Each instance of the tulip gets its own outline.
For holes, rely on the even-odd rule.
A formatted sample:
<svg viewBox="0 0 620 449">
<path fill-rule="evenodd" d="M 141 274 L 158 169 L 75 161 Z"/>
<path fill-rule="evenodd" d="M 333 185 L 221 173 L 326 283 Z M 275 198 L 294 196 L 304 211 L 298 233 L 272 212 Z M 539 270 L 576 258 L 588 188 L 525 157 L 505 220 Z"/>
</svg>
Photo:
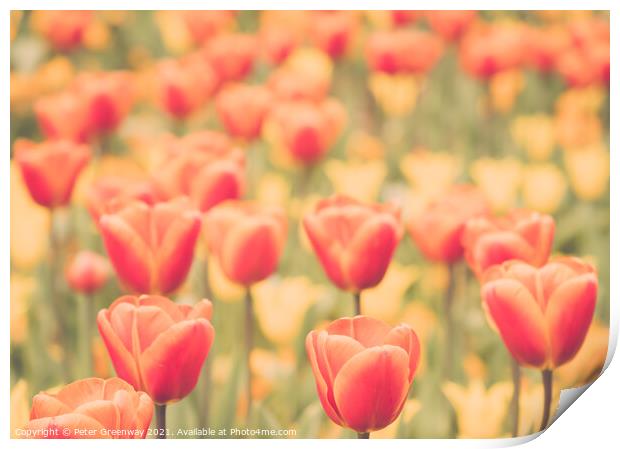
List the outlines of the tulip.
<svg viewBox="0 0 620 449">
<path fill-rule="evenodd" d="M 359 23 L 358 13 L 355 11 L 313 11 L 310 27 L 310 36 L 315 45 L 326 53 L 331 57 L 335 59 L 343 57 L 347 52 L 353 42 Z"/>
<path fill-rule="evenodd" d="M 402 235 L 402 227 L 399 208 L 389 204 L 365 204 L 345 196 L 337 195 L 320 201 L 312 212 L 306 215 L 303 220 L 303 225 L 310 240 L 313 248 L 329 279 L 339 288 L 354 293 L 357 314 L 359 314 L 359 299 L 361 290 L 377 286 L 383 278 Z"/>
<path fill-rule="evenodd" d="M 320 401 L 326 413 L 332 421 L 341 426 L 349 428 L 357 432 L 359 438 L 368 438 L 370 432 L 386 427 L 398 417 L 405 403 L 418 365 L 420 346 L 415 332 L 408 326 L 402 324 L 393 328 L 378 320 L 361 315 L 353 318 L 342 318 L 333 322 L 324 330 L 311 330 L 306 339 L 306 349 L 312 368 Z"/>
<path fill-rule="evenodd" d="M 579 258 L 556 258 L 539 268 L 520 261 L 510 261 L 491 267 L 483 276 L 481 294 L 484 308 L 489 320 L 500 335 L 510 353 L 520 365 L 541 369 L 545 396 L 541 431 L 546 427 L 549 419 L 552 387 L 552 374 L 554 369 L 570 361 L 581 347 L 593 317 L 596 301 L 598 281 L 594 268 Z"/>
<path fill-rule="evenodd" d="M 122 284 L 131 291 L 141 293 L 169 293 L 175 290 L 185 279 L 191 266 L 195 246 L 200 230 L 200 214 L 191 208 L 188 199 L 181 198 L 173 201 L 158 203 L 152 206 L 139 201 L 135 201 L 116 211 L 102 215 L 99 221 L 99 227 L 108 256 Z"/>
<path fill-rule="evenodd" d="M 490 267 L 512 259 L 518 259 L 535 266 L 542 266 L 547 262 L 552 248 L 555 226 L 554 220 L 551 216 L 524 210 L 517 210 L 503 217 L 496 218 L 484 217 L 474 218 L 468 221 L 463 234 L 462 241 L 465 251 L 465 257 L 468 264 L 477 277 L 481 278 L 486 270 Z"/>
<path fill-rule="evenodd" d="M 231 147 L 225 135 L 208 131 L 204 131 L 188 135 L 175 141 L 171 146 L 169 153 L 154 177 L 153 182 L 156 191 L 161 198 L 170 199 L 184 195 L 190 198 L 193 205 L 203 213 L 224 200 L 241 198 L 244 190 L 245 159 L 243 151 Z"/>
<path fill-rule="evenodd" d="M 90 131 L 88 127 L 86 109 L 84 102 L 76 92 L 72 91 L 66 91 L 59 94 L 55 94 L 43 97 L 34 102 L 34 111 L 39 127 L 47 139 L 64 139 L 79 142 L 86 142 L 90 137 Z"/>
<path fill-rule="evenodd" d="M 304 71 L 293 69 L 287 66 L 283 66 L 272 72 L 267 81 L 267 85 L 277 99 L 285 102 L 289 101 L 306 100 L 319 102 L 325 98 L 329 89 L 330 79 L 323 74 L 317 73 L 311 73 Z"/>
<path fill-rule="evenodd" d="M 33 12 L 32 22 L 33 26 L 40 34 L 44 36 L 55 49 L 62 51 L 70 51 L 75 49 L 80 46 L 83 42 L 86 30 L 93 21 L 94 16 L 92 11 L 72 10 L 45 10 Z"/>
<path fill-rule="evenodd" d="M 51 209 L 68 205 L 76 181 L 81 171 L 87 164 L 90 158 L 90 150 L 87 145 L 74 143 L 66 140 L 50 141 L 37 143 L 24 139 L 20 139 L 15 142 L 14 150 L 15 154 L 15 159 L 19 167 L 26 185 L 34 201 L 40 205 Z"/>
<path fill-rule="evenodd" d="M 99 254 L 89 251 L 80 251 L 75 257 L 69 266 L 66 273 L 67 283 L 73 290 L 87 295 L 91 295 L 100 289 L 105 283 L 108 277 L 109 271 L 109 267 L 106 259 Z"/>
<path fill-rule="evenodd" d="M 34 396 L 29 420 L 22 432 L 28 438 L 72 439 L 97 438 L 121 438 L 128 439 L 145 438 L 152 418 L 153 410 L 153 402 L 145 392 L 136 392 L 131 385 L 118 378 L 103 379 L 97 378 L 86 378 L 62 387 L 56 394 L 42 392 Z"/>
<path fill-rule="evenodd" d="M 528 63 L 542 73 L 547 74 L 555 69 L 563 52 L 567 50 L 570 44 L 569 35 L 564 27 L 551 26 L 542 28 L 535 27 L 527 28 L 526 31 L 528 53 L 527 55 Z"/>
<path fill-rule="evenodd" d="M 215 71 L 217 76 L 222 82 L 229 81 L 239 81 L 249 75 L 253 68 L 258 48 L 255 36 L 247 34 L 237 33 L 217 35 L 207 43 L 204 52 L 205 56 Z"/>
<path fill-rule="evenodd" d="M 146 181 L 142 181 L 113 176 L 106 176 L 98 179 L 91 184 L 86 192 L 85 200 L 87 209 L 96 226 L 99 226 L 99 221 L 102 215 L 115 212 L 136 201 L 141 201 L 152 206 L 157 200 L 152 183 Z"/>
<path fill-rule="evenodd" d="M 188 29 L 195 43 L 200 44 L 205 44 L 208 40 L 229 29 L 234 25 L 235 15 L 235 11 L 213 10 L 187 10 L 185 11 L 179 11 L 181 17 Z"/>
<path fill-rule="evenodd" d="M 258 137 L 261 131 L 263 121 L 267 114 L 271 106 L 271 92 L 265 87 L 240 84 L 233 84 L 223 89 L 218 95 L 216 101 L 216 108 L 219 118 L 230 135 L 248 140 L 252 140 Z"/>
<path fill-rule="evenodd" d="M 446 40 L 449 41 L 457 41 L 464 33 L 476 18 L 478 12 L 470 10 L 436 10 L 434 11 L 427 11 L 425 15 L 427 21 L 432 29 Z"/>
</svg>

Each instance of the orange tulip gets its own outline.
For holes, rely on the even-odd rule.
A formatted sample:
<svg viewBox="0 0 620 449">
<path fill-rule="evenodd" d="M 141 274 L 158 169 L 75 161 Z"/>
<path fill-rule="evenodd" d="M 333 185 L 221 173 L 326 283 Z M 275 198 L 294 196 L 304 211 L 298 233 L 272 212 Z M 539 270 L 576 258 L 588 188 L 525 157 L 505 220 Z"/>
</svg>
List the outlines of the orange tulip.
<svg viewBox="0 0 620 449">
<path fill-rule="evenodd" d="M 132 202 L 115 212 L 102 215 L 99 221 L 99 227 L 108 256 L 122 284 L 131 291 L 141 293 L 169 293 L 175 290 L 185 279 L 191 266 L 195 246 L 200 230 L 200 214 L 191 207 L 188 200 L 183 197 L 174 201 L 158 203 L 152 206 L 139 201 Z"/>
<path fill-rule="evenodd" d="M 157 65 L 156 74 L 156 81 L 157 85 L 156 92 L 158 103 L 169 115 L 177 119 L 184 119 L 203 107 L 213 94 L 219 83 L 216 73 L 201 54 L 192 54 L 183 58 L 177 59 L 167 59 L 162 61 Z"/>
<path fill-rule="evenodd" d="M 530 211 L 520 210 L 501 218 L 479 217 L 468 221 L 463 234 L 462 241 L 465 251 L 465 257 L 471 269 L 480 279 L 487 268 L 512 259 L 517 259 L 535 266 L 542 266 L 547 262 L 552 248 L 555 226 L 552 216 Z"/>
<path fill-rule="evenodd" d="M 210 322 L 212 314 L 212 305 L 209 300 L 203 300 L 193 306 L 185 304 L 177 304 L 165 297 L 144 295 L 139 297 L 131 296 L 123 296 L 114 301 L 109 308 L 99 311 L 97 318 L 97 325 L 118 376 L 130 383 L 138 390 L 146 391 L 156 404 L 164 404 L 177 401 L 188 395 L 196 385 L 203 364 L 208 354 L 214 339 L 214 330 Z"/>
<path fill-rule="evenodd" d="M 452 263 L 462 258 L 464 249 L 461 243 L 461 238 L 468 219 L 489 213 L 489 207 L 483 194 L 477 189 L 468 185 L 461 185 L 453 188 L 440 197 L 428 204 L 424 211 L 410 221 L 408 228 L 410 235 L 426 258 L 436 262 Z"/>
<path fill-rule="evenodd" d="M 278 209 L 262 206 L 256 203 L 230 200 L 220 204 L 212 209 L 204 216 L 203 227 L 205 231 L 206 241 L 210 251 L 216 256 L 225 275 L 234 282 L 247 286 L 262 280 L 272 274 L 276 269 L 284 247 L 287 235 L 287 225 L 284 213 Z"/>
<path fill-rule="evenodd" d="M 289 154 L 295 162 L 305 165 L 312 165 L 317 163 L 336 142 L 345 125 L 346 119 L 346 109 L 336 100 L 330 98 L 318 103 L 307 101 L 286 102 L 279 105 L 273 110 L 273 118 L 278 127 L 283 144 Z"/>
<path fill-rule="evenodd" d="M 309 100 L 319 102 L 325 98 L 329 89 L 329 79 L 286 67 L 281 67 L 272 72 L 267 81 L 267 85 L 278 100 L 285 101 Z"/>
<path fill-rule="evenodd" d="M 120 210 L 129 203 L 136 201 L 141 201 L 147 204 L 154 204 L 156 200 L 154 189 L 151 183 L 147 181 L 140 181 L 132 179 L 126 179 L 122 177 L 107 176 L 96 180 L 90 186 L 86 193 L 86 206 L 93 220 L 97 226 L 102 215 Z"/>
<path fill-rule="evenodd" d="M 233 84 L 224 88 L 218 95 L 216 101 L 216 107 L 219 118 L 230 135 L 248 140 L 252 140 L 258 137 L 261 131 L 263 122 L 268 112 L 271 105 L 272 97 L 270 92 L 266 87 L 257 85 Z"/>
<path fill-rule="evenodd" d="M 33 25 L 36 30 L 45 37 L 54 48 L 61 51 L 71 51 L 78 47 L 82 44 L 85 32 L 93 20 L 93 14 L 91 11 L 69 10 L 45 10 L 41 11 L 35 11 L 33 15 Z"/>
<path fill-rule="evenodd" d="M 90 131 L 88 127 L 86 108 L 84 102 L 76 92 L 72 91 L 66 91 L 62 93 L 43 97 L 37 100 L 34 104 L 34 111 L 40 129 L 44 136 L 49 139 L 65 139 L 77 142 L 86 142 L 90 137 Z"/>
<path fill-rule="evenodd" d="M 15 159 L 20 169 L 25 183 L 34 201 L 44 207 L 53 208 L 68 205 L 73 189 L 78 176 L 90 159 L 90 150 L 88 146 L 64 140 L 50 141 L 37 143 L 24 139 L 19 139 L 14 144 Z"/>
<path fill-rule="evenodd" d="M 153 413 L 153 402 L 145 392 L 136 392 L 132 386 L 118 378 L 103 379 L 97 378 L 87 378 L 68 384 L 54 394 L 42 392 L 34 396 L 29 421 L 21 432 L 27 438 L 40 438 L 65 439 L 116 438 L 133 439 L 146 437 Z"/>
<path fill-rule="evenodd" d="M 564 27 L 547 27 L 543 28 L 531 27 L 526 29 L 527 45 L 527 59 L 530 65 L 543 73 L 548 73 L 555 69 L 559 59 L 564 52 L 568 49 L 569 43 L 569 35 Z"/>
<path fill-rule="evenodd" d="M 514 358 L 522 365 L 542 369 L 553 369 L 571 360 L 580 348 L 592 320 L 596 301 L 598 282 L 594 267 L 577 258 L 556 258 L 538 269 L 521 261 L 511 261 L 492 267 L 486 272 L 482 281 L 482 293 L 483 305 L 488 316 Z"/>
<path fill-rule="evenodd" d="M 470 10 L 437 10 L 435 11 L 426 11 L 425 17 L 432 29 L 446 40 L 451 41 L 458 40 L 464 33 L 476 18 L 478 12 Z"/>
<path fill-rule="evenodd" d="M 417 21 L 421 16 L 421 11 L 411 10 L 391 10 L 390 13 L 390 18 L 393 25 L 398 26 L 403 26 L 411 24 Z"/>
<path fill-rule="evenodd" d="M 105 283 L 109 274 L 109 268 L 107 260 L 99 254 L 89 251 L 81 251 L 75 257 L 67 268 L 66 276 L 68 284 L 74 291 L 90 295 L 100 289 Z"/>
<path fill-rule="evenodd" d="M 277 65 L 286 60 L 286 59 L 298 45 L 299 39 L 295 31 L 287 28 L 262 27 L 259 33 L 261 55 L 267 62 L 273 65 Z"/>
<path fill-rule="evenodd" d="M 354 39 L 359 23 L 358 11 L 313 11 L 310 26 L 310 36 L 315 45 L 334 59 L 344 56 L 350 47 Z"/>
<path fill-rule="evenodd" d="M 228 199 L 236 199 L 242 196 L 244 189 L 244 175 L 245 157 L 243 152 L 239 149 L 233 148 L 226 135 L 221 133 L 209 131 L 203 131 L 187 135 L 174 141 L 170 147 L 168 156 L 156 173 L 153 182 L 159 196 L 165 199 L 170 199 L 184 195 L 189 197 L 195 207 L 204 212 L 221 202 Z"/>
<path fill-rule="evenodd" d="M 396 30 L 376 32 L 369 37 L 366 48 L 366 57 L 371 70 L 389 73 L 407 73 L 422 74 L 427 72 L 437 63 L 443 52 L 443 45 L 440 39 L 433 34 L 424 31 L 404 29 L 396 29 Z"/>
<path fill-rule="evenodd" d="M 235 11 L 215 10 L 187 10 L 185 11 L 180 11 L 181 16 L 185 23 L 194 41 L 199 44 L 203 44 L 215 36 L 230 28 L 234 25 Z"/>
<path fill-rule="evenodd" d="M 352 292 L 356 292 L 376 286 L 383 278 L 397 246 L 402 236 L 402 228 L 399 208 L 389 204 L 377 204 L 367 205 L 342 195 L 335 195 L 318 203 L 314 211 L 304 217 L 303 224 L 317 256 L 330 280 L 341 289 Z"/>
<path fill-rule="evenodd" d="M 256 57 L 258 48 L 255 36 L 249 34 L 235 33 L 217 35 L 206 44 L 205 55 L 221 81 L 239 81 L 246 77 L 252 71 Z"/>
<path fill-rule="evenodd" d="M 361 434 L 382 429 L 397 419 L 407 398 L 418 364 L 420 352 L 420 345 L 416 334 L 409 326 L 402 324 L 393 328 L 376 319 L 360 315 L 353 318 L 342 318 L 333 322 L 324 330 L 310 332 L 306 339 L 306 348 L 315 379 L 317 391 L 323 408 L 332 421 L 341 426 L 349 428 Z"/>
</svg>

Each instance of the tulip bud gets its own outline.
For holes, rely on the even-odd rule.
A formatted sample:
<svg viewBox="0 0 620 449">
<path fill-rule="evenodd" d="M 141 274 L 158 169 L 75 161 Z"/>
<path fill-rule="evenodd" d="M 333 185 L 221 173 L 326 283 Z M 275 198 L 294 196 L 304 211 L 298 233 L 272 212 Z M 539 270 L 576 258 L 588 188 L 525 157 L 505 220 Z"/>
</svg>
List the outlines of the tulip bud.
<svg viewBox="0 0 620 449">
<path fill-rule="evenodd" d="M 109 275 L 109 268 L 107 260 L 98 254 L 88 251 L 81 251 L 73 260 L 69 266 L 66 273 L 67 283 L 74 291 L 88 295 L 92 295 L 104 285 Z"/>
</svg>

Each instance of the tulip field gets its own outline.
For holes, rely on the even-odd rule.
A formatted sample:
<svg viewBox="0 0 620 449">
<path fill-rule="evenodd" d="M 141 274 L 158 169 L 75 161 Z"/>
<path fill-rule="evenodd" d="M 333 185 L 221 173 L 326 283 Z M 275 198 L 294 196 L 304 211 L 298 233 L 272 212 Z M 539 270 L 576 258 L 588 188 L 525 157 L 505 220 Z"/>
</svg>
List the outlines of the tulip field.
<svg viewBox="0 0 620 449">
<path fill-rule="evenodd" d="M 11 11 L 10 94 L 10 396 L 11 438 L 506 438 L 530 435 L 553 425 L 561 391 L 593 382 L 603 369 L 609 341 L 610 224 L 610 34 L 609 11 L 56 11 Z"/>
</svg>

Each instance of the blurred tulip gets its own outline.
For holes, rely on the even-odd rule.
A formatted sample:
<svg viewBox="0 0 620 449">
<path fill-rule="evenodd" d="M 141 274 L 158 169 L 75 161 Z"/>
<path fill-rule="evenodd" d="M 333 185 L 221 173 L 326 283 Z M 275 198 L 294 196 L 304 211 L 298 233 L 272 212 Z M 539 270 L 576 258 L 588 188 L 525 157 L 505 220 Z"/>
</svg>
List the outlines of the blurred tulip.
<svg viewBox="0 0 620 449">
<path fill-rule="evenodd" d="M 291 186 L 287 181 L 285 177 L 279 174 L 273 173 L 265 173 L 260 177 L 259 182 L 256 188 L 256 198 L 258 202 L 267 205 L 280 207 L 284 209 L 288 206 L 291 195 Z"/>
<path fill-rule="evenodd" d="M 319 102 L 325 98 L 329 89 L 330 78 L 318 74 L 297 70 L 291 67 L 283 66 L 272 72 L 267 81 L 267 85 L 278 100 L 285 101 L 307 100 Z"/>
<path fill-rule="evenodd" d="M 598 144 L 602 139 L 602 123 L 596 114 L 590 112 L 574 111 L 567 110 L 556 114 L 554 121 L 556 138 L 560 146 L 569 151 L 577 150 L 592 145 Z"/>
<path fill-rule="evenodd" d="M 374 97 L 382 109 L 388 116 L 395 117 L 404 117 L 412 111 L 416 104 L 420 88 L 419 84 L 414 75 L 406 74 L 391 74 L 380 72 L 373 72 L 369 79 L 369 87 Z"/>
<path fill-rule="evenodd" d="M 80 251 L 73 259 L 69 265 L 66 272 L 67 283 L 74 291 L 88 295 L 92 295 L 104 285 L 109 275 L 109 266 L 107 260 L 99 254 L 89 251 Z"/>
<path fill-rule="evenodd" d="M 279 209 L 260 205 L 256 203 L 230 200 L 222 203 L 212 209 L 204 216 L 203 227 L 209 249 L 218 259 L 220 265 L 227 277 L 233 281 L 246 287 L 270 276 L 276 269 L 285 245 L 287 228 L 285 214 Z"/>
<path fill-rule="evenodd" d="M 610 164 L 610 154 L 608 149 L 598 145 L 580 150 L 564 152 L 564 160 L 571 186 L 577 197 L 586 201 L 593 201 L 598 199 L 609 192 Z"/>
<path fill-rule="evenodd" d="M 25 379 L 20 379 L 11 387 L 10 400 L 10 422 L 11 438 L 19 438 L 20 431 L 25 428 L 29 420 L 29 400 L 28 385 Z"/>
<path fill-rule="evenodd" d="M 226 135 L 209 131 L 201 131 L 187 135 L 172 142 L 167 157 L 153 175 L 153 184 L 159 197 L 166 199 L 172 199 L 183 195 L 187 196 L 195 207 L 204 212 L 222 201 L 241 197 L 244 191 L 245 157 L 240 149 L 233 148 Z"/>
<path fill-rule="evenodd" d="M 93 19 L 93 13 L 90 11 L 68 10 L 39 10 L 33 12 L 31 22 L 34 29 L 38 32 L 56 49 L 60 51 L 70 51 L 75 49 L 82 44 L 85 32 Z"/>
<path fill-rule="evenodd" d="M 156 72 L 157 94 L 157 101 L 166 112 L 175 119 L 185 119 L 203 107 L 214 92 L 218 83 L 217 75 L 200 54 L 191 54 L 179 59 L 169 59 L 161 61 L 157 66 Z"/>
<path fill-rule="evenodd" d="M 470 169 L 471 177 L 484 194 L 489 202 L 493 210 L 497 212 L 502 212 L 515 207 L 516 203 L 517 195 L 522 183 L 522 164 L 517 159 L 510 157 L 501 159 L 481 158 L 472 163 Z"/>
<path fill-rule="evenodd" d="M 406 324 L 415 329 L 420 342 L 421 347 L 428 347 L 427 344 L 440 328 L 438 317 L 432 309 L 418 300 L 414 300 L 407 303 L 402 311 L 402 315 L 399 322 Z M 426 372 L 428 361 L 428 354 L 426 351 L 421 353 L 418 368 L 418 374 L 421 375 Z M 420 280 L 422 280 L 423 273 L 420 273 Z M 443 267 L 437 264 L 438 267 Z"/>
<path fill-rule="evenodd" d="M 217 10 L 186 10 L 179 12 L 189 31 L 195 43 L 200 44 L 204 44 L 214 37 L 227 30 L 231 29 L 234 25 L 235 11 Z"/>
<path fill-rule="evenodd" d="M 148 181 L 140 181 L 130 178 L 111 176 L 98 178 L 89 186 L 85 196 L 86 206 L 94 222 L 98 226 L 102 215 L 114 212 L 124 207 L 129 203 L 136 201 L 141 201 L 147 204 L 154 204 L 156 199 L 153 187 Z"/>
<path fill-rule="evenodd" d="M 140 293 L 170 293 L 180 286 L 185 279 L 191 266 L 196 242 L 200 232 L 200 214 L 191 207 L 188 200 L 182 198 L 173 201 L 158 203 L 152 206 L 138 201 L 130 203 L 116 211 L 102 215 L 99 221 L 99 227 L 107 253 L 121 283 L 130 291 Z"/>
<path fill-rule="evenodd" d="M 98 327 L 118 376 L 130 383 L 137 390 L 146 391 L 156 404 L 164 404 L 178 401 L 188 395 L 194 388 L 214 339 L 215 332 L 210 322 L 212 314 L 212 303 L 205 299 L 192 306 L 185 304 L 177 304 L 165 297 L 144 295 L 139 297 L 131 296 L 123 296 L 114 301 L 109 308 L 100 310 L 97 317 Z"/>
<path fill-rule="evenodd" d="M 285 60 L 298 44 L 299 40 L 294 30 L 285 28 L 262 27 L 259 32 L 260 48 L 262 56 L 269 63 L 273 65 L 278 65 Z"/>
<path fill-rule="evenodd" d="M 382 160 L 385 158 L 386 150 L 385 146 L 381 139 L 373 135 L 362 130 L 357 130 L 350 133 L 346 143 L 345 153 L 350 159 L 355 160 L 369 161 L 372 160 Z"/>
<path fill-rule="evenodd" d="M 537 161 L 545 161 L 549 159 L 553 152 L 555 145 L 554 125 L 553 120 L 550 116 L 539 114 L 524 116 L 519 116 L 511 123 L 511 134 L 516 143 L 524 149 L 530 159 Z"/>
<path fill-rule="evenodd" d="M 311 13 L 310 28 L 310 37 L 316 46 L 335 59 L 345 56 L 347 52 L 350 48 L 355 37 L 359 23 L 358 11 L 344 10 L 346 11 L 314 11 Z"/>
<path fill-rule="evenodd" d="M 249 34 L 232 33 L 218 35 L 209 40 L 205 48 L 205 56 L 215 71 L 218 79 L 224 82 L 229 81 L 239 81 L 246 77 L 252 71 L 258 50 L 256 37 Z"/>
<path fill-rule="evenodd" d="M 403 305 L 406 299 L 406 293 L 419 277 L 420 273 L 418 268 L 414 266 L 404 266 L 393 260 L 387 270 L 385 276 L 377 286 L 364 290 L 361 295 L 362 307 L 366 316 L 378 319 L 390 324 L 400 320 Z"/>
<path fill-rule="evenodd" d="M 566 50 L 569 45 L 569 36 L 564 27 L 558 26 L 549 26 L 545 27 L 530 27 L 526 28 L 527 47 L 528 51 L 526 57 L 529 64 L 542 73 L 547 74 L 555 69 L 562 54 Z"/>
<path fill-rule="evenodd" d="M 23 11 L 16 10 L 12 10 L 10 14 L 10 40 L 12 43 L 17 35 L 20 26 L 22 21 L 23 15 Z"/>
<path fill-rule="evenodd" d="M 424 149 L 415 149 L 401 158 L 400 163 L 400 168 L 408 183 L 415 189 L 423 194 L 426 198 L 434 198 L 449 190 L 456 180 L 459 175 L 462 168 L 462 162 L 449 152 L 434 152 Z"/>
<path fill-rule="evenodd" d="M 23 178 L 34 201 L 40 205 L 51 209 L 68 205 L 77 178 L 90 159 L 90 150 L 88 146 L 63 140 L 37 143 L 24 139 L 18 139 L 14 145 L 15 159 L 20 169 Z"/>
<path fill-rule="evenodd" d="M 523 200 L 526 207 L 539 212 L 550 214 L 556 211 L 560 206 L 565 196 L 567 185 L 566 180 L 562 171 L 552 164 L 533 164 L 525 167 L 523 177 Z"/>
<path fill-rule="evenodd" d="M 333 70 L 334 62 L 324 52 L 312 47 L 300 47 L 291 53 L 283 65 L 284 68 L 299 76 L 311 78 L 315 83 L 323 85 L 328 89 L 332 81 Z"/>
<path fill-rule="evenodd" d="M 405 403 L 417 368 L 420 351 L 418 339 L 415 333 L 410 327 L 403 325 L 392 328 L 378 320 L 364 316 L 357 316 L 353 318 L 342 318 L 331 323 L 326 330 L 310 332 L 306 339 L 306 349 L 312 368 L 320 401 L 327 415 L 338 425 L 349 428 L 360 434 L 382 429 L 397 419 Z"/>
<path fill-rule="evenodd" d="M 501 71 L 495 74 L 489 79 L 489 90 L 491 102 L 494 109 L 500 112 L 505 113 L 509 112 L 513 107 L 519 93 L 523 90 L 524 82 L 523 73 L 519 69 Z"/>
<path fill-rule="evenodd" d="M 266 87 L 257 85 L 235 84 L 231 84 L 223 89 L 218 95 L 216 101 L 216 107 L 219 118 L 228 132 L 233 136 L 248 140 L 252 140 L 256 138 L 260 135 L 263 122 L 271 107 L 272 98 L 270 92 Z"/>
<path fill-rule="evenodd" d="M 516 210 L 505 216 L 496 218 L 482 217 L 472 219 L 467 222 L 462 239 L 462 243 L 465 249 L 465 257 L 470 267 L 479 278 L 492 266 L 514 259 L 520 260 L 534 266 L 543 266 L 547 261 L 552 249 L 555 227 L 555 222 L 551 216 L 525 210 Z"/>
<path fill-rule="evenodd" d="M 86 106 L 81 97 L 75 91 L 65 91 L 61 93 L 40 98 L 34 104 L 34 110 L 38 124 L 43 134 L 49 139 L 65 139 L 77 142 L 86 142 L 90 137 L 90 131 L 88 127 Z"/>
<path fill-rule="evenodd" d="M 208 281 L 214 296 L 218 301 L 230 303 L 243 300 L 246 293 L 246 291 L 243 287 L 229 279 L 223 272 L 219 262 L 217 256 L 213 255 L 209 255 L 207 264 L 208 272 Z"/>
<path fill-rule="evenodd" d="M 334 193 L 348 196 L 362 202 L 376 201 L 384 180 L 387 174 L 387 169 L 384 161 L 378 160 L 363 162 L 358 162 L 344 161 L 332 159 L 326 162 L 324 171 L 326 175 L 333 187 Z"/>
<path fill-rule="evenodd" d="M 440 35 L 447 41 L 454 41 L 459 39 L 464 33 L 476 18 L 478 12 L 470 10 L 435 10 L 435 11 L 425 11 L 425 17 L 431 28 Z"/>
<path fill-rule="evenodd" d="M 484 275 L 481 292 L 484 308 L 491 323 L 501 336 L 510 353 L 521 365 L 541 369 L 551 369 L 556 368 L 571 360 L 581 347 L 593 317 L 596 300 L 598 282 L 596 273 L 593 267 L 577 258 L 557 258 L 538 268 L 519 261 L 512 261 L 490 268 Z"/>
<path fill-rule="evenodd" d="M 10 276 L 10 343 L 18 345 L 24 343 L 29 335 L 29 323 L 28 316 L 32 297 L 35 292 L 36 282 L 34 277 L 20 274 L 13 272 Z"/>
<path fill-rule="evenodd" d="M 467 185 L 460 185 L 454 187 L 441 196 L 430 202 L 424 210 L 417 216 L 411 218 L 408 227 L 410 235 L 426 258 L 432 261 L 451 264 L 459 260 L 463 255 L 464 250 L 460 240 L 468 220 L 488 213 L 488 205 L 483 195 L 474 187 Z"/>
<path fill-rule="evenodd" d="M 340 289 L 356 293 L 364 289 L 376 286 L 383 278 L 402 235 L 402 227 L 399 208 L 389 204 L 365 204 L 345 196 L 338 195 L 319 201 L 313 212 L 306 214 L 303 220 L 304 227 L 316 254 L 330 280 Z"/>
<path fill-rule="evenodd" d="M 132 386 L 118 378 L 103 379 L 97 378 L 89 378 L 76 381 L 63 387 L 55 394 L 42 392 L 34 396 L 29 421 L 23 430 L 32 438 L 77 438 L 125 438 L 134 439 L 146 437 L 153 413 L 153 402 L 146 393 L 134 390 Z"/>
<path fill-rule="evenodd" d="M 400 29 L 397 30 L 377 32 L 369 36 L 366 47 L 366 59 L 371 70 L 392 74 L 402 72 L 406 73 L 423 74 L 429 71 L 437 63 L 443 52 L 443 45 L 440 39 L 433 34 L 418 30 Z"/>
</svg>

